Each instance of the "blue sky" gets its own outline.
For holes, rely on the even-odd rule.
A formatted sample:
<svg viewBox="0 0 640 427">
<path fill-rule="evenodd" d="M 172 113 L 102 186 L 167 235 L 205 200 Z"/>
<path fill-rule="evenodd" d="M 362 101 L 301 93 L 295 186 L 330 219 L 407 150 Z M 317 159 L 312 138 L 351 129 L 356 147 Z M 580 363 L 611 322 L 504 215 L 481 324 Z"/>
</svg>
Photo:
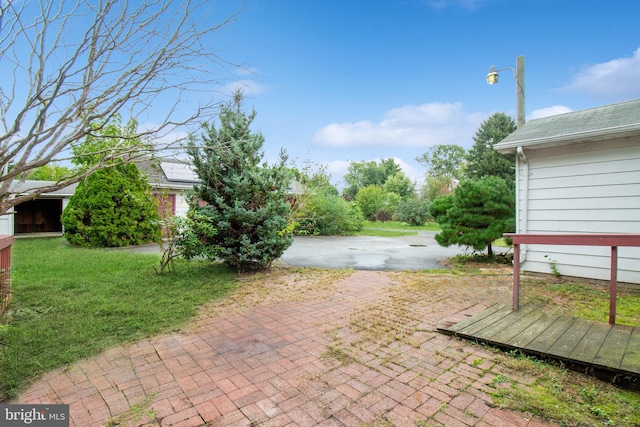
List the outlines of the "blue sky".
<svg viewBox="0 0 640 427">
<path fill-rule="evenodd" d="M 458 144 L 469 149 L 475 131 L 493 112 L 504 112 L 515 118 L 515 81 L 510 70 L 501 71 L 499 84 L 490 87 L 484 80 L 490 66 L 515 68 L 516 56 L 525 55 L 526 119 L 640 98 L 640 3 L 636 0 L 375 0 L 246 0 L 238 20 L 222 31 L 218 40 L 220 56 L 253 71 L 233 74 L 245 91 L 247 108 L 254 107 L 258 114 L 252 129 L 264 133 L 266 160 L 275 161 L 281 146 L 299 167 L 309 162 L 326 166 L 337 185 L 350 162 L 394 157 L 411 178 L 421 182 L 425 169 L 414 160 L 435 144 Z"/>
</svg>

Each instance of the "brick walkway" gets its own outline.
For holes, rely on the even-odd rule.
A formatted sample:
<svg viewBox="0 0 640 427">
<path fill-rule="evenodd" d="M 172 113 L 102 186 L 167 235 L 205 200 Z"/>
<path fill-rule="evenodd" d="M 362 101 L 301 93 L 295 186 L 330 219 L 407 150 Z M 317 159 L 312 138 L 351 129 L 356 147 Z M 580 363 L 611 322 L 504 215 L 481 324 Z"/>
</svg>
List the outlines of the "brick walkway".
<svg viewBox="0 0 640 427">
<path fill-rule="evenodd" d="M 292 270 L 251 279 L 230 298 L 205 308 L 195 321 L 178 333 L 162 335 L 106 351 L 96 357 L 50 373 L 40 379 L 12 403 L 70 403 L 71 426 L 129 425 L 176 426 L 496 426 L 554 426 L 531 416 L 494 407 L 489 393 L 495 390 L 494 378 L 501 373 L 495 352 L 436 333 L 437 323 L 464 309 L 479 310 L 495 301 L 510 299 L 510 277 L 497 275 L 477 278 L 364 271 L 333 273 L 303 272 Z M 531 379 L 509 376 L 514 381 L 530 384 Z"/>
</svg>

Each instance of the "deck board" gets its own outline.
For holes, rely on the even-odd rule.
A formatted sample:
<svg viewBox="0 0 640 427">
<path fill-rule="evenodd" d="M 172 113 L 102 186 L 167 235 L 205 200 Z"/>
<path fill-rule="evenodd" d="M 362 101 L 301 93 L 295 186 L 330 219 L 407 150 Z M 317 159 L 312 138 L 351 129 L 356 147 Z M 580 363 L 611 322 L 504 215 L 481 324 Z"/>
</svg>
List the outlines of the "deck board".
<svg viewBox="0 0 640 427">
<path fill-rule="evenodd" d="M 453 324 L 444 322 L 447 326 L 437 328 L 440 332 L 522 351 L 606 370 L 618 373 L 636 375 L 640 375 L 640 327 L 617 325 L 574 318 L 545 312 L 535 304 L 521 306 L 517 311 L 505 305 L 493 305 L 461 322 Z"/>
<path fill-rule="evenodd" d="M 510 342 L 512 341 L 529 329 L 535 324 L 541 321 L 544 314 L 537 310 L 533 310 L 525 315 L 523 312 L 521 317 L 515 321 L 509 327 L 504 329 L 492 337 L 493 340 L 497 342 Z"/>
<path fill-rule="evenodd" d="M 566 331 L 548 351 L 549 353 L 562 358 L 570 358 L 571 354 L 576 348 L 588 332 L 591 327 L 592 323 L 586 320 L 576 319 L 571 328 Z"/>
<path fill-rule="evenodd" d="M 640 374 L 640 327 L 634 327 L 632 332 L 630 338 L 625 354 L 620 365 L 620 369 L 624 371 L 634 372 L 635 373 Z"/>
<path fill-rule="evenodd" d="M 588 332 L 576 348 L 572 353 L 573 358 L 578 361 L 592 364 L 595 358 L 600 351 L 605 339 L 609 332 L 611 325 L 604 323 L 594 323 L 591 326 Z"/>
<path fill-rule="evenodd" d="M 595 364 L 619 368 L 631 335 L 631 327 L 625 326 L 610 329 L 609 333 L 605 339 L 600 351 L 594 359 Z"/>
<path fill-rule="evenodd" d="M 468 318 L 461 322 L 453 325 L 448 328 L 454 331 L 460 331 L 472 325 L 482 321 L 487 317 L 499 310 L 505 308 L 505 306 L 495 304 L 477 314 L 473 316 Z"/>
<path fill-rule="evenodd" d="M 513 310 L 507 309 L 508 312 L 505 314 L 498 312 L 504 315 L 499 319 L 491 323 L 485 323 L 483 329 L 478 331 L 475 335 L 481 339 L 493 341 L 493 337 L 508 329 L 517 321 L 521 318 L 534 311 L 533 305 L 521 307 L 517 310 Z"/>
<path fill-rule="evenodd" d="M 528 344 L 527 348 L 533 351 L 543 353 L 547 353 L 548 351 L 568 329 L 572 326 L 575 321 L 575 319 L 567 317 L 557 317 L 553 323 Z"/>
</svg>

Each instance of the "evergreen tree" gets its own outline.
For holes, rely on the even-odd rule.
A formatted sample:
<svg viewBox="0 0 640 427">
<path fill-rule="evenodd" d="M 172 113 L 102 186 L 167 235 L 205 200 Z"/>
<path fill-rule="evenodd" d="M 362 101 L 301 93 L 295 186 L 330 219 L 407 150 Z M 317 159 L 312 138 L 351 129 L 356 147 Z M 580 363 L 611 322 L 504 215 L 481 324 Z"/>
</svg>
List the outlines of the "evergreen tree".
<svg viewBox="0 0 640 427">
<path fill-rule="evenodd" d="M 251 132 L 250 127 L 256 113 L 245 114 L 242 110 L 242 92 L 236 92 L 233 101 L 223 106 L 219 117 L 220 123 L 218 128 L 213 124 L 204 124 L 200 142 L 192 139 L 187 150 L 193 160 L 193 166 L 203 184 L 195 186 L 190 203 L 191 215 L 196 222 L 203 217 L 216 229 L 215 234 L 200 235 L 203 244 L 202 253 L 212 258 L 222 259 L 226 264 L 240 271 L 256 271 L 268 268 L 292 243 L 291 228 L 288 223 L 290 208 L 286 196 L 286 189 L 291 175 L 285 166 L 286 158 L 282 152 L 279 164 L 272 166 L 262 163 L 262 147 L 264 140 L 262 134 Z"/>
<path fill-rule="evenodd" d="M 474 144 L 467 154 L 468 162 L 466 173 L 469 179 L 479 179 L 486 176 L 494 176 L 502 178 L 512 185 L 515 181 L 515 155 L 504 155 L 494 150 L 493 146 L 502 140 L 516 129 L 516 124 L 512 118 L 503 113 L 495 113 L 481 124 L 480 128 L 476 132 L 474 138 Z"/>
<path fill-rule="evenodd" d="M 486 248 L 489 256 L 493 254 L 491 243 L 502 236 L 506 232 L 512 232 L 514 228 L 515 198 L 511 187 L 502 179 L 491 175 L 477 180 L 470 180 L 464 181 L 458 186 L 453 194 L 442 196 L 434 200 L 430 207 L 430 213 L 443 230 L 434 237 L 441 246 L 449 246 L 455 244 L 470 246 L 479 251 Z"/>
<path fill-rule="evenodd" d="M 161 235 L 160 220 L 157 208 L 158 205 L 146 176 L 141 173 L 134 163 L 125 163 L 121 160 L 113 160 L 106 163 L 107 167 L 96 171 L 79 183 L 61 217 L 65 238 L 73 245 L 91 247 L 117 247 L 142 244 L 152 242 L 159 242 Z M 75 168 L 90 168 L 104 161 L 103 157 L 94 153 L 108 151 L 115 147 L 144 146 L 137 136 L 135 120 L 123 127 L 118 115 L 111 123 L 93 123 L 95 131 L 73 150 Z"/>
<path fill-rule="evenodd" d="M 142 244 L 159 241 L 161 236 L 160 219 L 157 210 L 157 202 L 152 193 L 151 188 L 146 177 L 142 175 L 135 164 L 120 164 L 109 168 L 98 170 L 79 183 L 61 218 L 65 237 L 72 245 L 87 247 L 118 247 Z"/>
</svg>

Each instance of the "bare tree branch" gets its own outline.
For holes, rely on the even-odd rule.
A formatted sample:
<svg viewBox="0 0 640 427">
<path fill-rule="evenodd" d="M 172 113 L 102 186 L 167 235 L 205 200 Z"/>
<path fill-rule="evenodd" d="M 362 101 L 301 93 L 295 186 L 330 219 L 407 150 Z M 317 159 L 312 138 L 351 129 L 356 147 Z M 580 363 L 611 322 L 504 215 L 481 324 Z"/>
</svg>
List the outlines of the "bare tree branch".
<svg viewBox="0 0 640 427">
<path fill-rule="evenodd" d="M 231 77 L 228 70 L 239 66 L 226 61 L 217 54 L 215 37 L 220 30 L 236 20 L 242 8 L 242 0 L 237 0 L 233 10 L 218 10 L 229 6 L 202 0 L 76 0 L 0 1 L 0 106 L 0 215 L 21 202 L 77 182 L 99 168 L 106 167 L 115 159 L 133 160 L 149 154 L 149 140 L 152 152 L 176 148 L 180 138 L 160 143 L 161 137 L 174 133 L 188 136 L 191 127 L 212 119 L 220 104 L 215 101 L 214 90 Z M 155 125 L 141 129 L 135 137 L 145 142 L 144 147 L 119 144 L 100 153 L 102 160 L 89 168 L 81 169 L 52 186 L 31 191 L 27 194 L 11 194 L 14 180 L 27 176 L 31 170 L 49 163 L 72 160 L 72 148 L 96 131 L 91 125 L 108 122 L 117 115 L 146 123 L 151 117 Z"/>
</svg>

